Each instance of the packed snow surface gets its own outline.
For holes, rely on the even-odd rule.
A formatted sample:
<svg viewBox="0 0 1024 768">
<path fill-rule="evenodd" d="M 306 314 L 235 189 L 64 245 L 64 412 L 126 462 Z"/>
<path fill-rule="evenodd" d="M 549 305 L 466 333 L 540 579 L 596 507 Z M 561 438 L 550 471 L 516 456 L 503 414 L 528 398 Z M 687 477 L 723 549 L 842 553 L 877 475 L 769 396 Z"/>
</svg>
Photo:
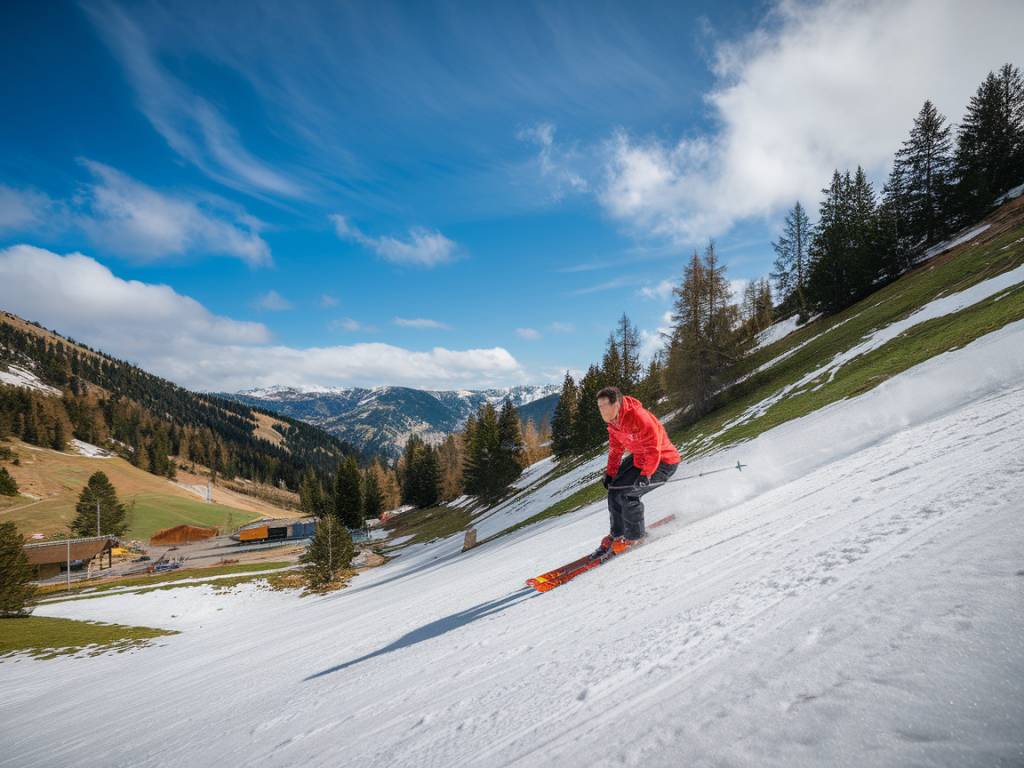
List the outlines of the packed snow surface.
<svg viewBox="0 0 1024 768">
<path fill-rule="evenodd" d="M 857 398 L 843 400 L 683 469 L 689 473 L 743 459 L 748 469 L 665 486 L 646 495 L 649 521 L 672 510 L 678 517 L 645 546 L 543 596 L 521 588 L 525 578 L 591 549 L 608 528 L 603 503 L 516 531 L 460 555 L 461 536 L 409 549 L 387 565 L 362 574 L 343 592 L 308 598 L 245 587 L 225 597 L 204 586 L 43 606 L 36 613 L 182 629 L 149 648 L 97 657 L 0 662 L 0 766 L 219 766 L 245 764 L 268 766 L 1019 766 L 1024 764 L 1024 531 L 1020 515 L 1024 484 L 1024 320 L 909 370 Z M 584 466 L 564 479 L 567 493 L 594 467 Z M 505 521 L 535 513 L 529 502 Z"/>
</svg>

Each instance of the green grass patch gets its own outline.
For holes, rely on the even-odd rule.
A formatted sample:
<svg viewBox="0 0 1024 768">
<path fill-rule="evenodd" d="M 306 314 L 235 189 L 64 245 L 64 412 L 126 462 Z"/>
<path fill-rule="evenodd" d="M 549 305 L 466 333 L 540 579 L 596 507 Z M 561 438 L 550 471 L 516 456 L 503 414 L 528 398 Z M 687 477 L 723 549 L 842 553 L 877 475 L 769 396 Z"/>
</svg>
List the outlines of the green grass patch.
<svg viewBox="0 0 1024 768">
<path fill-rule="evenodd" d="M 413 536 L 401 545 L 424 543 L 449 536 L 467 528 L 471 520 L 471 513 L 466 508 L 453 508 L 441 505 L 427 508 L 411 510 L 397 515 L 383 525 L 391 534 L 391 538 Z"/>
<path fill-rule="evenodd" d="M 125 538 L 147 540 L 159 530 L 184 524 L 206 527 L 218 527 L 224 534 L 246 523 L 259 519 L 260 515 L 213 503 L 143 491 L 134 496 L 135 510 L 130 513 L 129 530 Z M 132 499 L 124 499 L 126 506 L 130 509 Z"/>
<path fill-rule="evenodd" d="M 183 579 L 216 577 L 227 574 L 243 574 L 252 572 L 287 568 L 295 563 L 283 561 L 272 561 L 263 563 L 230 564 L 205 568 L 185 568 L 167 572 L 150 574 L 109 581 L 98 585 L 81 584 L 73 586 L 69 592 L 64 585 L 47 585 L 40 587 L 38 593 L 39 597 L 55 596 L 67 594 L 71 597 L 100 596 L 109 590 L 130 587 L 145 587 L 156 585 L 172 584 Z"/>
<path fill-rule="evenodd" d="M 82 621 L 59 618 L 30 616 L 26 617 L 0 619 L 0 659 L 18 653 L 26 653 L 34 657 L 46 659 L 83 652 L 93 656 L 112 651 L 121 652 L 134 648 L 150 645 L 154 639 L 163 636 L 179 634 L 175 631 L 152 628 Z"/>
</svg>

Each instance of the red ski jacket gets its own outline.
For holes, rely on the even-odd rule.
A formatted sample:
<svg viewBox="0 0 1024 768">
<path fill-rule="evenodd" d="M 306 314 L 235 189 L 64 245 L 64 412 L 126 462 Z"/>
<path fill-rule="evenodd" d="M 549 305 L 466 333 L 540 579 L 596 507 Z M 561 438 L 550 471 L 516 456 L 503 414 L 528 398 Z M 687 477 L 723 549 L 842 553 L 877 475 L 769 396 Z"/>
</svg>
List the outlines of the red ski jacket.
<svg viewBox="0 0 1024 768">
<path fill-rule="evenodd" d="M 642 475 L 651 476 L 655 471 L 660 463 L 675 464 L 680 463 L 680 456 L 657 417 L 645 409 L 637 399 L 630 396 L 623 396 L 618 416 L 615 422 L 607 423 L 609 438 L 609 452 L 607 473 L 614 476 L 618 473 L 623 452 L 627 450 L 632 453 L 634 466 L 639 468 Z"/>
</svg>

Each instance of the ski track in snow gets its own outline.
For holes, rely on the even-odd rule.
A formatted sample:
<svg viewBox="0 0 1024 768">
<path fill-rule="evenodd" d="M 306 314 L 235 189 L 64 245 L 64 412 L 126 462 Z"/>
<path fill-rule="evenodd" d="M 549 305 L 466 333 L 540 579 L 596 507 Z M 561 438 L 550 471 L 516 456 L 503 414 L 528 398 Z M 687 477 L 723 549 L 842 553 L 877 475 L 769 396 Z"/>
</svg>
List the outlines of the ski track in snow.
<svg viewBox="0 0 1024 768">
<path fill-rule="evenodd" d="M 1019 517 L 1024 490 L 1024 320 L 910 369 L 858 398 L 840 401 L 707 460 L 725 465 L 742 457 L 750 469 L 661 488 L 646 496 L 649 520 L 673 510 L 680 518 L 644 547 L 543 596 L 521 588 L 525 578 L 591 548 L 607 529 L 603 503 L 516 532 L 460 555 L 461 536 L 412 549 L 386 566 L 363 574 L 341 593 L 303 599 L 246 585 L 227 597 L 202 586 L 39 607 L 36 613 L 185 629 L 149 648 L 98 657 L 0 661 L 0 766 L 216 766 L 246 764 L 273 766 L 1018 766 L 1024 763 L 1024 528 Z M 553 481 L 569 490 L 603 458 Z M 505 517 L 530 516 L 534 502 Z"/>
</svg>

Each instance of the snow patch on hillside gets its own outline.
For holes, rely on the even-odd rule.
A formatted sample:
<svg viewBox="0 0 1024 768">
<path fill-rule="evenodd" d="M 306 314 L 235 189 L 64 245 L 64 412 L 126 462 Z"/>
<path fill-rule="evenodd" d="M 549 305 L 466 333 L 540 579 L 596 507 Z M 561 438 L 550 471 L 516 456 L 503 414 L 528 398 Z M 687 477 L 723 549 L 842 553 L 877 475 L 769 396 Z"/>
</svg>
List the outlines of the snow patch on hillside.
<svg viewBox="0 0 1024 768">
<path fill-rule="evenodd" d="M 0 383 L 26 388 L 49 395 L 62 396 L 62 391 L 45 383 L 33 372 L 23 367 L 7 362 L 5 370 L 0 366 Z"/>
</svg>

